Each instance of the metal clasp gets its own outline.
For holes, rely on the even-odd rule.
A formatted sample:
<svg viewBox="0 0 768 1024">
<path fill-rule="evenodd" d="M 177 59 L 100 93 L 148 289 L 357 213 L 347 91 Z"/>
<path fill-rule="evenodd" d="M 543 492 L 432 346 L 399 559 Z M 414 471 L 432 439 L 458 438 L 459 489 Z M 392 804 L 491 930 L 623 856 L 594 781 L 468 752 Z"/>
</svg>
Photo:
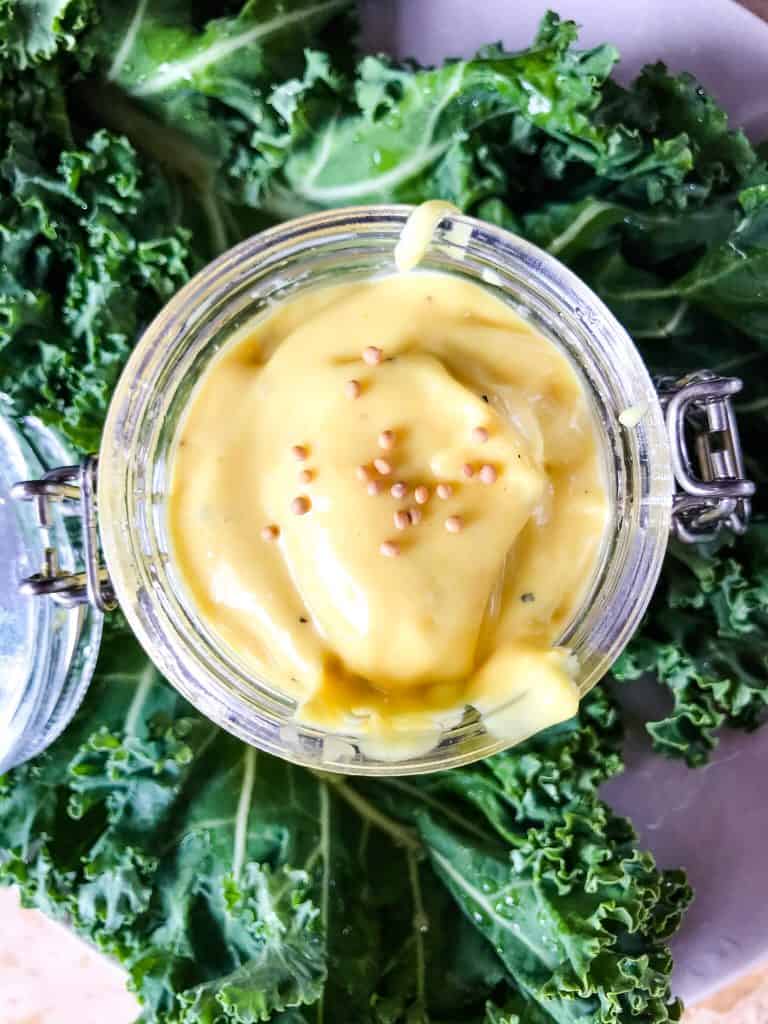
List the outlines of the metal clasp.
<svg viewBox="0 0 768 1024">
<path fill-rule="evenodd" d="M 97 456 L 88 456 L 80 466 L 59 467 L 48 472 L 41 479 L 15 483 L 11 492 L 14 499 L 36 502 L 38 523 L 45 536 L 45 561 L 41 571 L 21 581 L 18 587 L 21 593 L 33 596 L 48 595 L 58 604 L 69 608 L 88 603 L 103 612 L 114 610 L 117 604 L 106 568 L 100 564 L 97 519 Z M 69 573 L 60 571 L 57 549 L 51 545 L 49 532 L 52 501 L 78 505 L 82 534 L 82 544 L 85 564 L 83 572 Z"/>
<path fill-rule="evenodd" d="M 742 451 L 731 397 L 742 389 L 742 380 L 731 377 L 721 377 L 706 369 L 677 380 L 665 378 L 657 382 L 659 397 L 665 413 L 673 471 L 677 487 L 673 503 L 672 534 L 683 543 L 697 543 L 713 540 L 725 526 L 736 534 L 743 534 L 747 527 L 751 511 L 750 497 L 755 493 L 755 483 L 745 478 Z"/>
</svg>

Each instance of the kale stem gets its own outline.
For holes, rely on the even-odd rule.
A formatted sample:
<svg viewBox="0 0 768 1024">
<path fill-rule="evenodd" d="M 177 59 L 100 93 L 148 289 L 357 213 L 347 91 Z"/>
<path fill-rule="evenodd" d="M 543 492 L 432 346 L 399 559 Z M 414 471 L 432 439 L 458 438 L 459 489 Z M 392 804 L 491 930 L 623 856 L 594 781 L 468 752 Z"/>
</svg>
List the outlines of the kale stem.
<svg viewBox="0 0 768 1024">
<path fill-rule="evenodd" d="M 330 932 L 329 916 L 330 904 L 331 848 L 331 809 L 328 786 L 324 779 L 318 779 L 319 817 L 321 831 L 320 844 L 323 866 L 321 897 L 321 919 L 324 932 L 327 937 Z M 324 999 L 325 991 L 323 987 L 317 1005 L 316 1024 L 323 1024 L 325 1013 Z"/>
<path fill-rule="evenodd" d="M 414 830 L 397 822 L 383 813 L 359 793 L 347 785 L 342 779 L 324 774 L 323 778 L 333 787 L 334 791 L 352 807 L 362 818 L 373 826 L 388 834 L 395 843 L 413 852 L 420 851 L 422 847 L 417 835 Z"/>
<path fill-rule="evenodd" d="M 164 168 L 189 181 L 202 191 L 209 188 L 215 173 L 214 165 L 188 137 L 172 126 L 162 123 L 141 108 L 118 88 L 105 82 L 94 82 L 79 88 L 77 95 L 89 108 L 103 126 L 126 136 L 135 148 L 153 159 Z"/>
<path fill-rule="evenodd" d="M 406 853 L 408 863 L 409 877 L 414 907 L 413 928 L 416 952 L 416 990 L 418 1003 L 426 1015 L 426 990 L 425 983 L 426 963 L 424 945 L 424 936 L 429 924 L 423 902 L 419 872 L 419 866 L 416 854 L 412 849 L 408 849 Z"/>
<path fill-rule="evenodd" d="M 397 789 L 408 795 L 410 799 L 419 801 L 442 815 L 458 827 L 470 833 L 482 841 L 487 842 L 493 838 L 493 834 L 475 825 L 465 814 L 461 814 L 451 809 L 446 802 L 441 802 L 428 794 L 421 789 L 397 778 L 386 777 L 380 780 L 380 784 Z"/>
<path fill-rule="evenodd" d="M 254 748 L 246 746 L 243 761 L 243 775 L 235 820 L 232 871 L 235 880 L 239 881 L 244 864 L 248 839 L 248 826 L 255 778 L 256 752 Z"/>
<path fill-rule="evenodd" d="M 217 202 L 214 183 L 216 172 L 216 165 L 189 137 L 171 125 L 163 123 L 146 111 L 117 87 L 104 82 L 81 86 L 77 94 L 105 127 L 126 136 L 136 150 L 158 163 L 170 175 L 187 181 L 196 195 L 208 224 L 212 251 L 216 255 L 228 248 L 229 242 L 221 210 Z"/>
</svg>

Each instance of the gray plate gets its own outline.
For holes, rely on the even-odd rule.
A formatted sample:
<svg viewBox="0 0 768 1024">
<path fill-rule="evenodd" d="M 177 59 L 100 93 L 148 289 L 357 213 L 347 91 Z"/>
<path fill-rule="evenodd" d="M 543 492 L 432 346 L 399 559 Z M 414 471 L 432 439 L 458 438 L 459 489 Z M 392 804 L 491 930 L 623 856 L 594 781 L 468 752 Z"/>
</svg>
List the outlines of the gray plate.
<svg viewBox="0 0 768 1024">
<path fill-rule="evenodd" d="M 642 845 L 652 850 L 663 867 L 685 866 L 698 895 L 673 945 L 676 962 L 673 989 L 689 1003 L 699 1000 L 768 955 L 768 797 L 765 780 L 768 763 L 768 729 L 752 736 L 727 734 L 708 768 L 692 770 L 650 754 L 641 720 L 657 713 L 659 697 L 651 688 L 626 687 L 631 720 L 636 723 L 628 739 L 627 773 L 604 788 L 606 797 L 617 810 L 630 816 L 639 832 Z M 367 0 L 364 47 L 435 64 L 448 56 L 467 56 L 479 45 L 499 39 L 510 48 L 528 45 L 547 6 L 582 23 L 581 42 L 587 47 L 610 40 L 622 53 L 617 76 L 627 82 L 644 63 L 663 60 L 674 70 L 693 71 L 731 114 L 732 120 L 756 137 L 768 136 L 768 25 L 729 0 L 548 0 Z"/>
<path fill-rule="evenodd" d="M 603 796 L 614 809 L 630 817 L 639 833 L 641 845 L 653 851 L 661 867 L 684 866 L 697 896 L 672 944 L 675 961 L 673 988 L 690 1005 L 723 986 L 768 956 L 768 799 L 766 795 L 766 767 L 768 763 L 768 727 L 750 735 L 727 730 L 708 766 L 689 770 L 684 764 L 668 761 L 651 753 L 643 722 L 664 713 L 665 705 L 656 688 L 649 685 L 626 685 L 620 688 L 629 726 L 626 749 L 627 772 L 604 787 Z"/>
</svg>

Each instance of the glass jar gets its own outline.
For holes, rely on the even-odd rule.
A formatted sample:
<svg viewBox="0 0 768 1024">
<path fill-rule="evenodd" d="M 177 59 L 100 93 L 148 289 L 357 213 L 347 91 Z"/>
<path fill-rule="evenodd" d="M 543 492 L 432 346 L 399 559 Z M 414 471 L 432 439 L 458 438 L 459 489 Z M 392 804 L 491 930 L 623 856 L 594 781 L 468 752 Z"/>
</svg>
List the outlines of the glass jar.
<svg viewBox="0 0 768 1024">
<path fill-rule="evenodd" d="M 411 208 L 373 206 L 320 213 L 283 224 L 247 240 L 209 265 L 170 301 L 140 339 L 112 397 L 98 460 L 98 525 L 111 588 L 142 645 L 162 673 L 201 712 L 248 743 L 289 760 L 320 769 L 370 775 L 418 773 L 447 768 L 490 755 L 510 744 L 490 736 L 479 713 L 469 711 L 427 754 L 394 762 L 366 755 L 353 735 L 329 732 L 296 722 L 294 702 L 250 670 L 210 632 L 185 590 L 171 557 L 165 513 L 174 436 L 195 384 L 219 350 L 239 328 L 280 301 L 316 286 L 394 272 L 393 250 Z M 638 626 L 658 579 L 673 521 L 675 478 L 706 486 L 679 520 L 696 532 L 725 520 L 721 486 L 745 485 L 727 509 L 732 527 L 747 514 L 747 485 L 739 462 L 697 474 L 684 442 L 686 416 L 705 407 L 704 394 L 688 401 L 677 386 L 659 396 L 631 339 L 597 297 L 575 276 L 552 257 L 510 233 L 471 218 L 451 215 L 442 220 L 420 267 L 475 281 L 515 309 L 564 352 L 581 378 L 601 433 L 611 516 L 598 569 L 577 615 L 558 642 L 572 649 L 582 696 L 603 676 Z M 90 565 L 91 597 L 101 594 L 95 565 Z M 731 415 L 727 394 L 716 399 Z M 703 388 L 701 378 L 684 385 Z"/>
</svg>

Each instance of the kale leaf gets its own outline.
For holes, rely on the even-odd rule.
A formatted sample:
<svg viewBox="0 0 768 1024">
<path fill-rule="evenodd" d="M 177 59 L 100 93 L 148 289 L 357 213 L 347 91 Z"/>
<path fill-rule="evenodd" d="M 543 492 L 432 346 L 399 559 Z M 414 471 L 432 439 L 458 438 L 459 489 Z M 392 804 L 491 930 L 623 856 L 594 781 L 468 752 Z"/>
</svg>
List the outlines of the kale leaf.
<svg viewBox="0 0 768 1024">
<path fill-rule="evenodd" d="M 148 1021 L 183 1023 L 350 1020 L 360 1024 L 405 1024 L 494 1020 L 487 1003 L 521 1006 L 533 1021 L 664 1024 L 679 1017 L 679 1005 L 669 997 L 670 958 L 665 944 L 690 896 L 678 872 L 658 872 L 649 855 L 637 851 L 629 823 L 614 816 L 597 797 L 598 784 L 621 768 L 617 714 L 602 691 L 585 700 L 579 717 L 483 764 L 420 779 L 351 780 L 298 768 L 246 746 L 205 720 L 165 683 L 124 627 L 113 621 L 106 634 L 96 678 L 76 719 L 50 751 L 0 781 L 0 881 L 18 884 L 24 901 L 67 923 L 125 966 Z"/>
<path fill-rule="evenodd" d="M 0 130 L 0 387 L 21 411 L 36 414 L 59 429 L 81 450 L 97 448 L 109 397 L 138 334 L 187 277 L 192 263 L 187 229 L 179 225 L 173 184 L 159 174 L 150 174 L 129 142 L 102 129 L 91 132 L 79 147 L 73 140 L 76 132 L 62 95 L 63 79 L 49 68 L 21 73 L 9 81 L 0 99 L 4 117 Z"/>
</svg>

